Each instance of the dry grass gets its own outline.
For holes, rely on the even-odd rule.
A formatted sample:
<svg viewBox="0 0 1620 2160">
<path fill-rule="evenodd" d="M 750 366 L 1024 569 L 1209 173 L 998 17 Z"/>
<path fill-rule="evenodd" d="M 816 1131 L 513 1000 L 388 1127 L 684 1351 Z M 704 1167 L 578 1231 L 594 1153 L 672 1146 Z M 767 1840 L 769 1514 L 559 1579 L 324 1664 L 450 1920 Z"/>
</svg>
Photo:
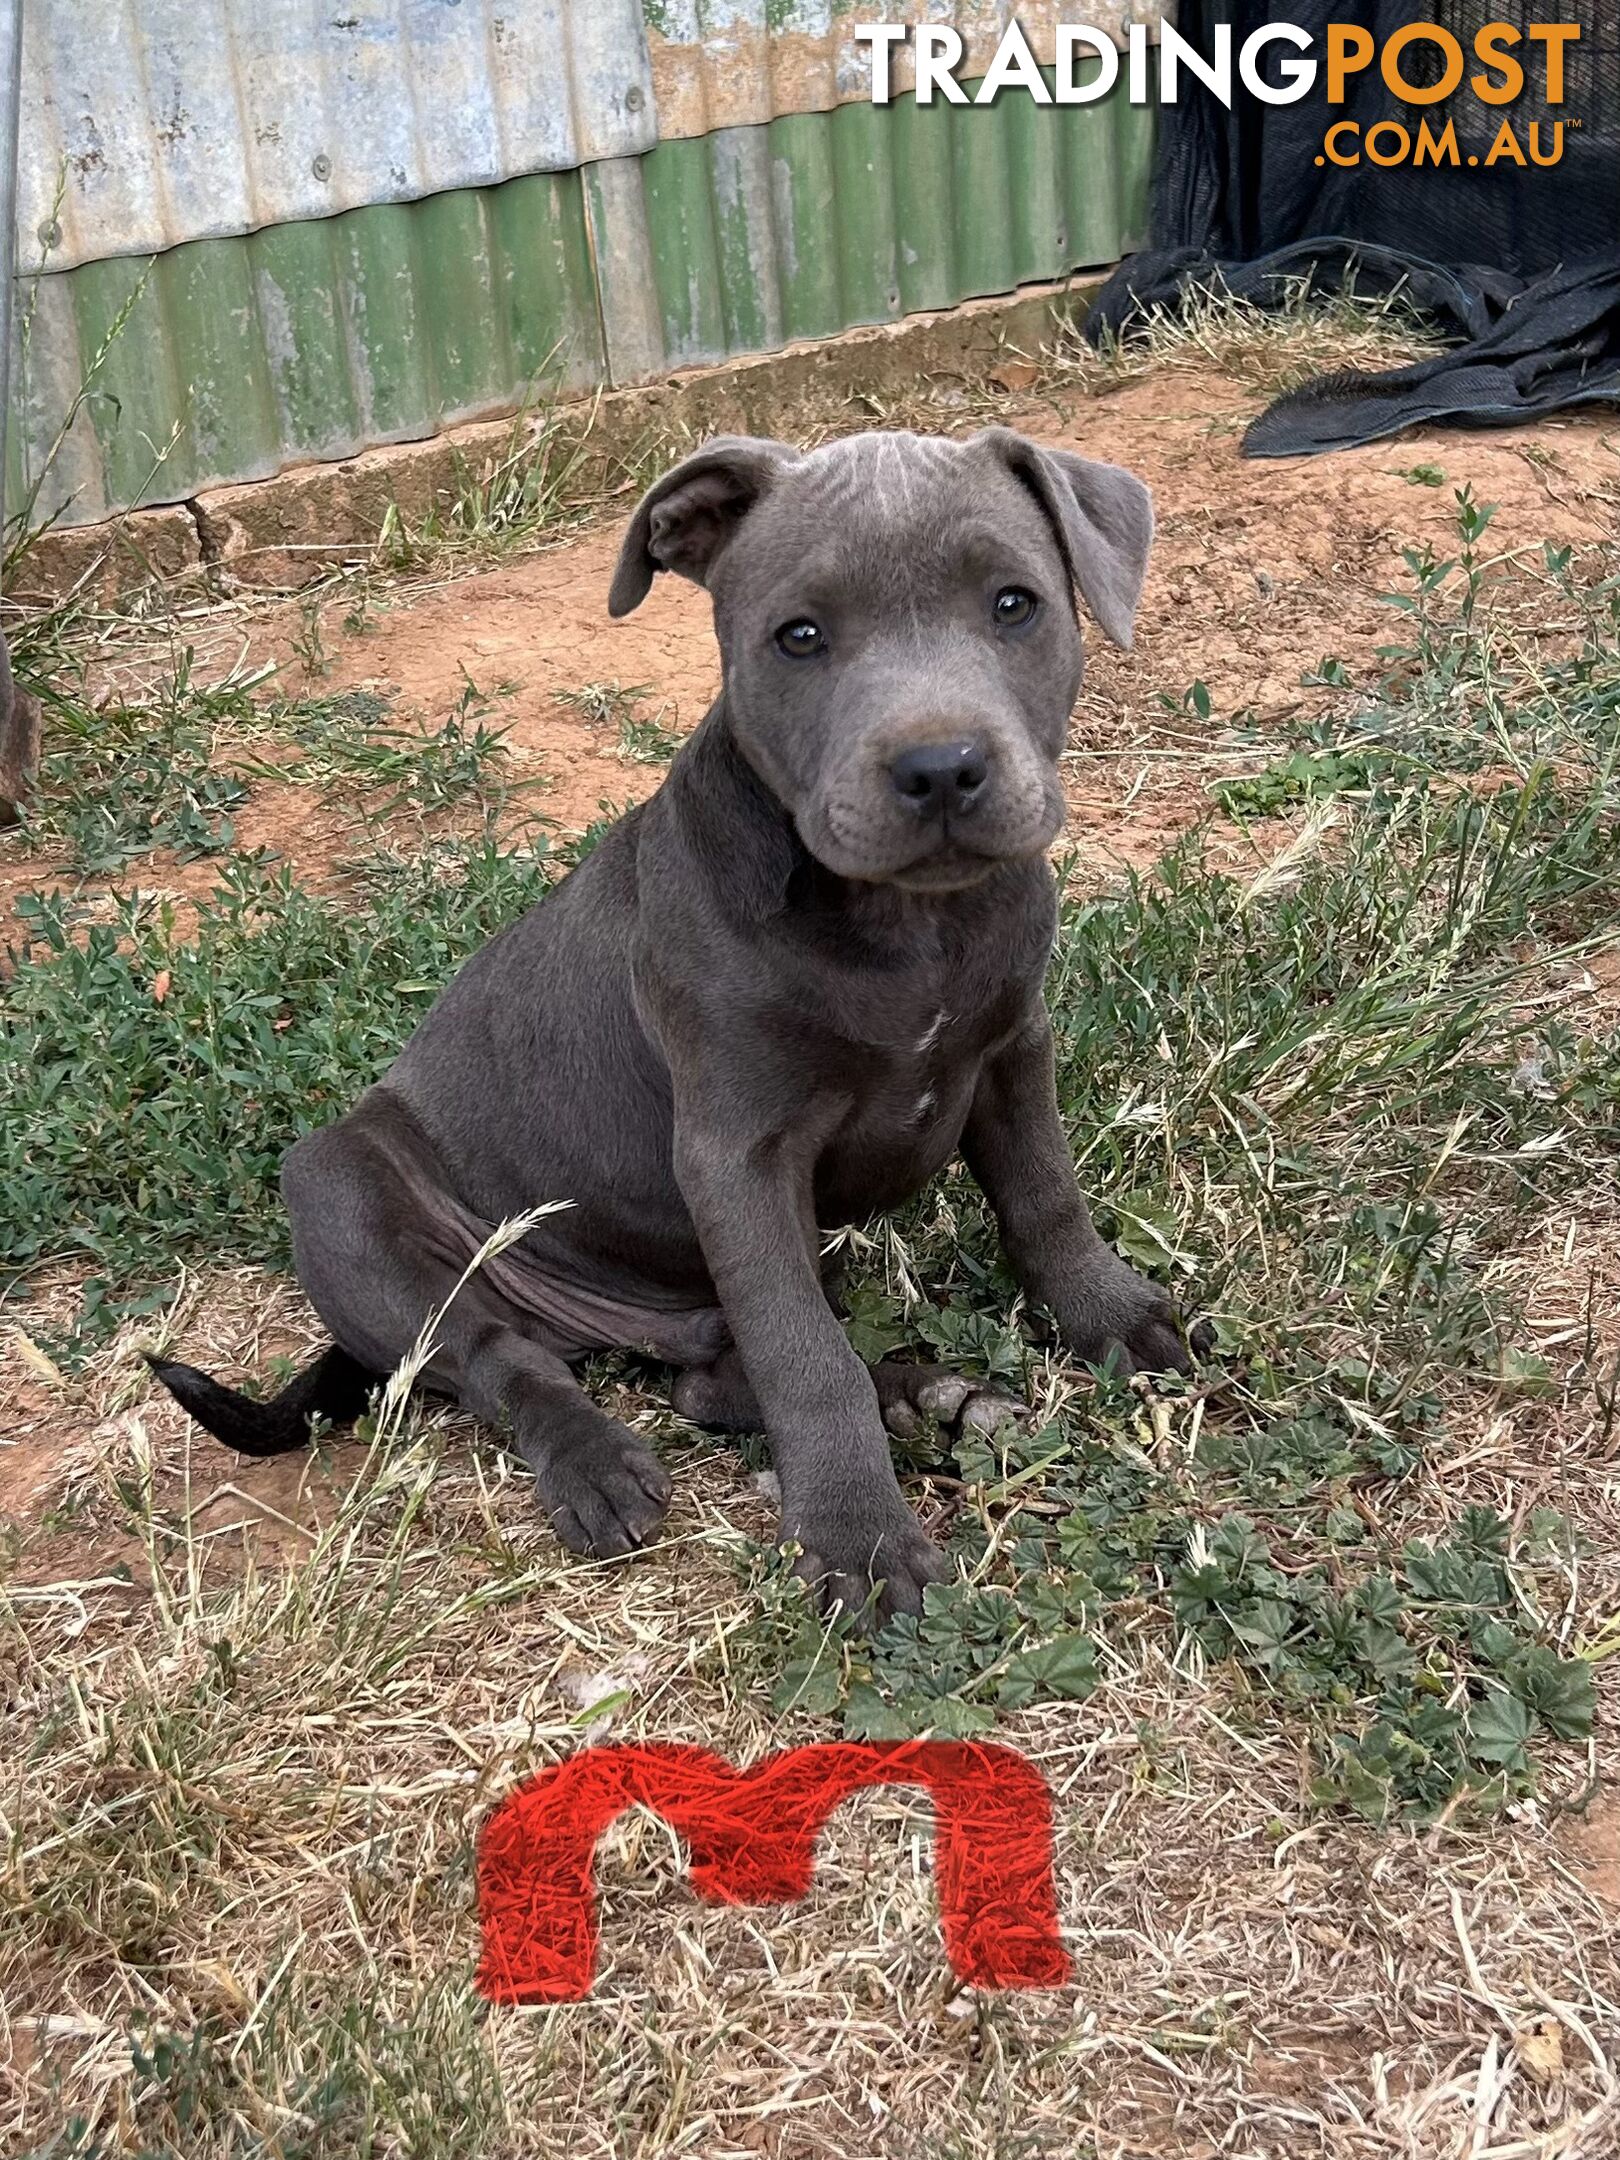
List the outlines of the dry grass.
<svg viewBox="0 0 1620 2160">
<path fill-rule="evenodd" d="M 732 1457 L 672 1434 L 643 1400 L 615 1403 L 679 1453 L 676 1515 L 651 1561 L 604 1569 L 562 1562 L 507 1462 L 453 1417 L 423 1417 L 390 1444 L 342 1446 L 284 1499 L 280 1536 L 153 1402 L 120 1411 L 105 1429 L 76 1534 L 122 1538 L 127 1570 L 11 1581 L 3 1601 L 12 1662 L 2 1996 L 13 2063 L 0 2124 L 8 2151 L 77 2115 L 151 2153 L 792 2154 L 1405 2155 L 1590 2160 L 1612 2153 L 1620 2117 L 1609 2059 L 1620 2011 L 1613 1917 L 1579 1878 L 1559 1817 L 1613 1761 L 1575 1762 L 1493 1827 L 1388 1834 L 1315 1815 L 1300 1743 L 1234 1681 L 1123 1618 L 1103 1642 L 1104 1684 L 1088 1702 L 1021 1712 L 1004 1733 L 1043 1768 L 1057 1804 L 1059 1890 L 1076 1981 L 1054 1996 L 964 1995 L 943 1963 L 929 1873 L 927 1811 L 909 1797 L 870 1795 L 840 1810 L 824 1842 L 813 1896 L 792 1916 L 699 1906 L 661 1825 L 629 1817 L 603 1846 L 603 1969 L 590 2002 L 544 2012 L 481 2012 L 467 1986 L 476 1950 L 469 1860 L 476 1823 L 510 1782 L 597 1737 L 702 1740 L 743 1761 L 825 1725 L 770 1715 L 757 1667 L 757 1590 L 743 1562 L 768 1513 Z M 1480 1406 L 1428 1475 L 1415 1512 L 1443 1521 L 1462 1490 L 1516 1513 L 1550 1493 L 1614 1549 L 1614 1467 L 1595 1430 L 1561 1405 Z M 1569 1273 L 1616 1264 L 1572 1221 Z M 125 1341 L 94 1382 L 116 1400 L 129 1374 Z M 1571 1581 L 1568 1626 L 1580 1636 L 1597 1583 Z M 1187 1404 L 1171 1413 L 1166 1444 L 1183 1445 Z"/>
<path fill-rule="evenodd" d="M 1094 395 L 1157 370 L 1218 370 L 1220 374 L 1270 399 L 1322 373 L 1348 369 L 1378 371 L 1401 366 L 1437 350 L 1438 342 L 1399 291 L 1378 302 L 1313 300 L 1302 278 L 1281 307 L 1266 311 L 1221 289 L 1203 291 L 1177 311 L 1155 306 L 1133 323 L 1128 336 L 1093 347 L 1077 327 L 1067 327 L 1056 341 L 1047 365 L 1057 380 L 1070 379 Z"/>
</svg>

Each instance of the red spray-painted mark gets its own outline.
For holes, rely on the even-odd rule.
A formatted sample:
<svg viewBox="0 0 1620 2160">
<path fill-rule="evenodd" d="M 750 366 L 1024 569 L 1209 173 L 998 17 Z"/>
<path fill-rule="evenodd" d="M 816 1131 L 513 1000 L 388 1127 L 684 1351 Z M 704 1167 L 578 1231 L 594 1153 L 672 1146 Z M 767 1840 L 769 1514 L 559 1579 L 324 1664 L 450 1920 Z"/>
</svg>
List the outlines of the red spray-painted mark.
<svg viewBox="0 0 1620 2160">
<path fill-rule="evenodd" d="M 668 1744 L 592 1747 L 515 1789 L 490 1816 L 480 1836 L 477 1873 L 483 1947 L 476 1986 L 491 2002 L 529 2004 L 582 1999 L 591 1992 L 598 1939 L 593 1857 L 601 1831 L 637 1802 L 662 1817 L 687 1842 L 692 1886 L 709 1901 L 761 1905 L 796 1903 L 810 1889 L 817 1834 L 831 1811 L 852 1792 L 877 1784 L 916 1784 L 928 1788 L 935 1807 L 935 1870 L 947 1957 L 962 1982 L 985 1987 L 1053 1987 L 1070 1977 L 1055 1910 L 1049 1795 L 1037 1770 L 1014 1750 L 989 1743 L 909 1741 L 812 1745 L 781 1752 L 743 1773 L 706 1748 Z"/>
</svg>

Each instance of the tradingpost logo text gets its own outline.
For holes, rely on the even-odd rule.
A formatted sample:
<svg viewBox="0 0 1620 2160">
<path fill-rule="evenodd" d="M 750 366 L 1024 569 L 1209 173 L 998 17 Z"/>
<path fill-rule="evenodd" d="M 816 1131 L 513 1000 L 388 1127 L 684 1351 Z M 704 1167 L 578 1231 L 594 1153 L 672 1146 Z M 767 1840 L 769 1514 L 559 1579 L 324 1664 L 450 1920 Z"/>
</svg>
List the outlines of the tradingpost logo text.
<svg viewBox="0 0 1620 2160">
<path fill-rule="evenodd" d="M 1263 24 L 1235 46 L 1232 25 L 1214 25 L 1212 52 L 1201 54 L 1167 22 L 1159 28 L 1157 71 L 1147 25 L 1129 25 L 1123 52 L 1108 32 L 1087 24 L 1058 24 L 1053 32 L 1051 73 L 1045 70 L 1016 19 L 1006 27 L 972 95 L 958 78 L 966 50 L 961 32 L 949 24 L 857 24 L 855 44 L 870 47 L 872 101 L 886 105 L 897 92 L 897 62 L 909 55 L 918 103 L 990 104 L 1004 90 L 1022 91 L 1039 104 L 1086 105 L 1110 94 L 1124 73 L 1128 101 L 1176 104 L 1189 77 L 1229 108 L 1240 91 L 1270 106 L 1292 104 L 1311 94 L 1321 74 L 1328 104 L 1343 106 L 1354 80 L 1376 70 L 1390 93 L 1412 108 L 1438 107 L 1457 97 L 1502 114 L 1487 148 L 1465 149 L 1453 114 L 1425 114 L 1413 126 L 1388 118 L 1369 126 L 1343 118 L 1329 124 L 1315 162 L 1320 165 L 1553 166 L 1563 157 L 1566 129 L 1580 128 L 1580 119 L 1519 120 L 1509 109 L 1528 93 L 1550 109 L 1564 106 L 1568 55 L 1582 35 L 1579 24 L 1487 22 L 1467 41 L 1433 21 L 1412 22 L 1381 41 L 1356 23 L 1329 23 L 1321 40 L 1289 22 Z"/>
</svg>

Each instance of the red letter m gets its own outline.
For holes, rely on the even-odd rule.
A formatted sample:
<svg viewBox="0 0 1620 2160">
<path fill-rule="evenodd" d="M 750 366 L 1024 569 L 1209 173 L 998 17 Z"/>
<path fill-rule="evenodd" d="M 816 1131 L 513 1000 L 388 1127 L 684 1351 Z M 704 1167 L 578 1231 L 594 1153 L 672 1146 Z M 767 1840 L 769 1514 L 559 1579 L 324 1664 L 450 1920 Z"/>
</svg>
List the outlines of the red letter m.
<svg viewBox="0 0 1620 2160">
<path fill-rule="evenodd" d="M 1050 1806 L 1041 1775 L 1017 1752 L 994 1744 L 912 1741 L 815 1745 L 784 1751 L 742 1774 L 704 1747 L 659 1744 L 589 1748 L 515 1789 L 489 1817 L 479 1841 L 478 1880 L 483 1949 L 476 1985 L 487 2000 L 526 2005 L 584 1998 L 592 1985 L 598 1936 L 593 1869 L 598 1836 L 622 1811 L 639 1802 L 660 1815 L 688 1844 L 692 1885 L 711 1901 L 761 1905 L 794 1903 L 810 1889 L 817 1833 L 834 1807 L 856 1790 L 878 1784 L 919 1784 L 930 1790 L 935 1808 L 937 1878 L 946 1952 L 960 1980 L 985 1987 L 1045 1987 L 1063 1984 L 1070 1970 L 1059 1936 L 1052 1876 Z"/>
</svg>

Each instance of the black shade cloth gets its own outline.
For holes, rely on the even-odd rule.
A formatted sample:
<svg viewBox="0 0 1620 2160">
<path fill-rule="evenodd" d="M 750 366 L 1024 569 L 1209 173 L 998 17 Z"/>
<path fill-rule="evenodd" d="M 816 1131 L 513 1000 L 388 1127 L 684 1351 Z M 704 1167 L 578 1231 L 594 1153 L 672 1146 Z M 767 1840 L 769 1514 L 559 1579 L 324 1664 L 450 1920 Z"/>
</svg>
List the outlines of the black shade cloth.
<svg viewBox="0 0 1620 2160">
<path fill-rule="evenodd" d="M 1398 28 L 1424 21 L 1453 31 L 1476 74 L 1473 34 L 1486 23 L 1577 22 L 1582 37 L 1565 51 L 1565 98 L 1548 104 L 1541 48 L 1521 43 L 1529 81 L 1512 105 L 1491 106 L 1462 91 L 1438 104 L 1408 105 L 1390 91 L 1376 65 L 1351 78 L 1345 103 L 1328 106 L 1324 66 L 1310 95 L 1294 105 L 1269 106 L 1239 88 L 1230 111 L 1187 73 L 1176 104 L 1162 107 L 1150 249 L 1127 260 L 1102 291 L 1087 325 L 1092 339 L 1123 332 L 1144 308 L 1172 308 L 1195 288 L 1216 285 L 1264 307 L 1279 305 L 1300 291 L 1402 292 L 1462 342 L 1452 351 L 1385 375 L 1349 372 L 1327 375 L 1277 400 L 1245 433 L 1245 455 L 1280 456 L 1332 450 L 1440 420 L 1503 425 L 1583 401 L 1620 398 L 1620 0 L 1567 0 L 1553 11 L 1518 0 L 1371 0 L 1356 9 L 1334 0 L 1180 0 L 1181 34 L 1208 54 L 1215 24 L 1231 24 L 1235 49 L 1260 24 L 1289 21 L 1310 34 L 1320 63 L 1329 21 L 1360 23 L 1381 45 Z M 1437 131 L 1454 122 L 1462 164 L 1339 167 L 1320 158 L 1326 129 L 1340 119 L 1367 130 L 1383 119 Z M 1562 120 L 1564 153 L 1557 165 L 1483 164 L 1505 118 L 1522 146 L 1536 124 L 1544 150 Z M 1400 68 L 1413 86 L 1439 81 L 1440 50 L 1423 40 L 1407 47 Z"/>
</svg>

